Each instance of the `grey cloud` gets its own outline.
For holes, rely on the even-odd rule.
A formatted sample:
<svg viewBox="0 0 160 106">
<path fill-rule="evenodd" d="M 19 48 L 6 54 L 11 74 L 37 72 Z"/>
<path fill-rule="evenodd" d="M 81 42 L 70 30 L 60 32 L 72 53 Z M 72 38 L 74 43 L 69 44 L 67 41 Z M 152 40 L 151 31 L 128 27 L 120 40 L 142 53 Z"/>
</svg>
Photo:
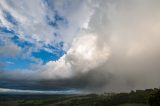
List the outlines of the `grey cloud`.
<svg viewBox="0 0 160 106">
<path fill-rule="evenodd" d="M 107 1 L 103 0 L 99 2 L 99 5 L 89 23 L 91 31 L 95 32 L 101 38 L 105 39 L 111 49 L 112 53 L 104 68 L 106 72 L 110 72 L 116 76 L 117 80 L 111 80 L 110 85 L 106 85 L 106 89 L 111 90 L 120 91 L 124 91 L 134 89 L 141 89 L 159 87 L 160 83 L 159 77 L 160 73 L 159 68 L 160 60 L 159 62 L 160 54 L 159 56 L 160 48 L 159 50 L 160 45 L 159 41 L 160 37 L 160 31 L 158 30 L 160 26 L 159 20 L 160 16 L 159 12 L 160 8 L 159 9 L 160 2 L 157 0 L 149 1 L 151 0 L 117 0 L 113 1 L 109 0 Z"/>
<path fill-rule="evenodd" d="M 21 50 L 21 48 L 15 45 L 5 45 L 7 46 L 2 46 L 0 49 L 0 57 L 14 57 L 20 54 Z"/>
<path fill-rule="evenodd" d="M 105 86 L 110 84 L 110 81 L 115 79 L 115 76 L 111 73 L 108 72 L 107 74 L 106 72 L 99 70 L 100 71 L 94 70 L 85 73 L 77 74 L 76 76 L 68 78 L 60 79 L 53 79 L 55 80 L 50 79 L 46 80 L 47 79 L 35 80 L 31 80 L 21 79 L 21 80 L 13 78 L 5 78 L 1 79 L 0 84 L 0 86 L 4 88 L 21 89 L 42 90 L 62 90 L 60 91 L 67 90 L 72 90 L 72 89 L 83 93 L 90 92 L 98 92 L 96 93 L 104 92 L 105 90 Z"/>
<path fill-rule="evenodd" d="M 78 94 L 81 92 L 75 92 L 74 90 L 60 91 L 47 91 L 33 90 L 20 90 L 14 89 L 0 88 L 0 93 L 5 94 L 18 94 L 16 93 L 21 94 Z"/>
</svg>

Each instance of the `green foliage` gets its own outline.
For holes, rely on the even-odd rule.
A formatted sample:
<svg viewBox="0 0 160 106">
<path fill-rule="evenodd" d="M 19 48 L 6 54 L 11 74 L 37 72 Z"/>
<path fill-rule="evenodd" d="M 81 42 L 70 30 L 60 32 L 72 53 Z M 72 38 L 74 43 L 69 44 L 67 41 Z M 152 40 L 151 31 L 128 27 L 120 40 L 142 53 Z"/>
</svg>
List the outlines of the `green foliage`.
<svg viewBox="0 0 160 106">
<path fill-rule="evenodd" d="M 148 104 L 151 106 L 160 106 L 160 88 L 159 90 L 155 90 L 149 95 L 148 100 Z"/>
</svg>

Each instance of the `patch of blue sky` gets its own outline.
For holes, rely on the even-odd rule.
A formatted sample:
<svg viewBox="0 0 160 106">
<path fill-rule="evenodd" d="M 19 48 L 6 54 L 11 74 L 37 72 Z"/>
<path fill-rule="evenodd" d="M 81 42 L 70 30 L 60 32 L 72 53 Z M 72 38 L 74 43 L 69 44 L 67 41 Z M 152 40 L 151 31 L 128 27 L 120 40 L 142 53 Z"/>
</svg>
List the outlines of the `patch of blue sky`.
<svg viewBox="0 0 160 106">
<path fill-rule="evenodd" d="M 12 37 L 11 40 L 17 45 L 22 48 L 29 47 L 33 47 L 35 45 L 27 41 L 25 41 L 21 39 L 17 36 L 16 35 Z"/>
<path fill-rule="evenodd" d="M 0 47 L 4 46 L 5 44 L 6 43 L 2 40 L 4 40 L 2 36 L 1 35 L 0 33 Z"/>
<path fill-rule="evenodd" d="M 54 61 L 58 60 L 61 56 L 63 56 L 65 52 L 62 50 L 56 50 L 52 53 L 48 52 L 44 50 L 40 50 L 36 52 L 31 53 L 33 54 L 31 55 L 35 57 L 35 58 L 39 58 L 40 59 L 45 63 L 47 63 L 49 61 Z"/>
<path fill-rule="evenodd" d="M 46 16 L 47 21 L 48 25 L 49 25 L 57 29 L 61 27 L 59 26 L 67 27 L 68 26 L 68 22 L 66 18 L 64 16 L 60 16 L 57 11 L 53 12 L 55 13 L 53 17 Z"/>
<path fill-rule="evenodd" d="M 48 48 L 52 50 L 53 52 L 51 53 L 46 51 L 42 49 L 36 52 L 32 52 L 32 56 L 36 58 L 40 59 L 45 63 L 49 61 L 55 61 L 57 60 L 65 54 L 65 51 L 62 50 L 64 43 L 62 42 L 55 44 L 55 48 L 54 46 L 49 46 L 45 47 Z M 34 47 L 35 45 L 27 41 L 25 41 L 19 38 L 17 33 L 16 33 L 14 28 L 13 29 L 9 29 L 6 27 L 0 27 L 0 33 L 2 36 L 6 36 L 6 34 L 11 35 L 10 38 L 11 41 L 15 44 L 23 49 L 30 48 L 30 47 Z M 14 57 L 16 58 L 1 58 L 0 61 L 3 62 L 9 62 L 6 65 L 7 70 L 11 70 L 22 69 L 28 68 L 29 64 L 31 64 L 34 62 L 28 59 L 23 59 L 19 57 Z M 48 24 L 56 28 L 58 28 L 62 26 L 66 26 L 68 23 L 67 19 L 64 17 L 59 15 L 57 11 L 55 11 L 55 13 L 52 18 L 47 17 L 47 20 Z M 15 28 L 16 27 L 18 23 L 17 22 L 14 18 L 9 12 L 5 11 L 3 11 L 4 13 L 4 15 L 7 21 L 14 25 Z M 59 34 L 58 33 L 54 33 L 54 36 L 59 36 Z M 2 44 L 1 46 L 3 46 Z M 12 63 L 14 64 L 11 64 Z"/>
<path fill-rule="evenodd" d="M 3 33 L 12 34 L 10 35 L 15 35 L 16 34 L 14 30 L 9 29 L 5 27 L 0 27 L 0 31 L 1 35 Z"/>
<path fill-rule="evenodd" d="M 59 51 L 63 51 L 63 54 L 65 54 L 65 51 L 63 50 L 64 42 L 62 41 L 58 43 L 57 43 L 53 46 L 49 44 L 45 47 L 51 49 L 56 52 L 54 53 L 56 53 L 57 50 L 59 54 Z"/>
<path fill-rule="evenodd" d="M 64 42 L 62 41 L 54 45 L 58 48 L 61 48 L 62 49 L 64 45 Z"/>
<path fill-rule="evenodd" d="M 28 69 L 33 63 L 34 65 L 34 62 L 30 60 L 21 58 L 0 58 L 0 63 L 5 63 L 5 65 L 4 69 L 8 71 L 13 71 L 19 69 Z"/>
<path fill-rule="evenodd" d="M 7 11 L 3 11 L 5 19 L 9 22 L 14 25 L 17 25 L 18 23 L 14 17 L 8 12 Z"/>
<path fill-rule="evenodd" d="M 44 50 L 44 49 L 39 50 L 35 52 L 32 52 L 32 56 L 36 58 L 40 59 L 44 62 L 42 63 L 45 63 L 52 60 L 52 61 L 56 61 L 57 60 L 66 53 L 61 49 L 63 46 L 63 42 L 61 42 L 56 44 L 54 45 L 56 46 L 47 45 L 49 46 L 44 46 L 44 48 L 47 48 L 53 51 L 52 53 L 49 52 Z M 23 49 L 26 48 L 34 47 L 34 44 L 31 43 L 26 41 L 21 40 L 18 36 L 15 36 L 10 39 L 17 45 Z"/>
</svg>

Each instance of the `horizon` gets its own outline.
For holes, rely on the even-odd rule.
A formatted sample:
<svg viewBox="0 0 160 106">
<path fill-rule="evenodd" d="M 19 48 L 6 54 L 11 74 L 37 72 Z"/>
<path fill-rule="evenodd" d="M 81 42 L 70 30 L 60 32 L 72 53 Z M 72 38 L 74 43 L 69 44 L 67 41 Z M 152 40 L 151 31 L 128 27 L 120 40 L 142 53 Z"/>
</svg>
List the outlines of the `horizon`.
<svg viewBox="0 0 160 106">
<path fill-rule="evenodd" d="M 59 90 L 55 91 L 49 90 L 44 91 L 46 90 L 26 90 L 16 89 L 0 88 L 0 95 L 6 94 L 9 95 L 7 94 L 11 95 L 9 94 L 14 95 L 87 95 L 94 94 L 98 95 L 109 94 L 113 94 L 111 93 L 115 94 L 124 93 L 128 93 L 140 91 L 153 90 L 159 89 L 160 88 L 156 88 L 140 89 L 136 89 L 128 91 L 117 92 L 111 91 L 106 91 L 98 93 L 94 92 L 82 92 L 74 90 L 57 91 Z"/>
</svg>

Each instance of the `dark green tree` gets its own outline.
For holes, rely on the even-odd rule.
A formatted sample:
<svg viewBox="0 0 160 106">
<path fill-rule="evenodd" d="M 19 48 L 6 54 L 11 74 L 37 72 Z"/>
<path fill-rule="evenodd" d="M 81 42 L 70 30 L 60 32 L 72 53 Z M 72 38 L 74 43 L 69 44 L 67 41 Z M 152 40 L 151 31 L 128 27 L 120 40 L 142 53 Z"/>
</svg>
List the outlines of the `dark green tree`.
<svg viewBox="0 0 160 106">
<path fill-rule="evenodd" d="M 159 90 L 153 91 L 149 96 L 148 100 L 148 104 L 151 106 L 160 106 L 160 88 Z"/>
</svg>

